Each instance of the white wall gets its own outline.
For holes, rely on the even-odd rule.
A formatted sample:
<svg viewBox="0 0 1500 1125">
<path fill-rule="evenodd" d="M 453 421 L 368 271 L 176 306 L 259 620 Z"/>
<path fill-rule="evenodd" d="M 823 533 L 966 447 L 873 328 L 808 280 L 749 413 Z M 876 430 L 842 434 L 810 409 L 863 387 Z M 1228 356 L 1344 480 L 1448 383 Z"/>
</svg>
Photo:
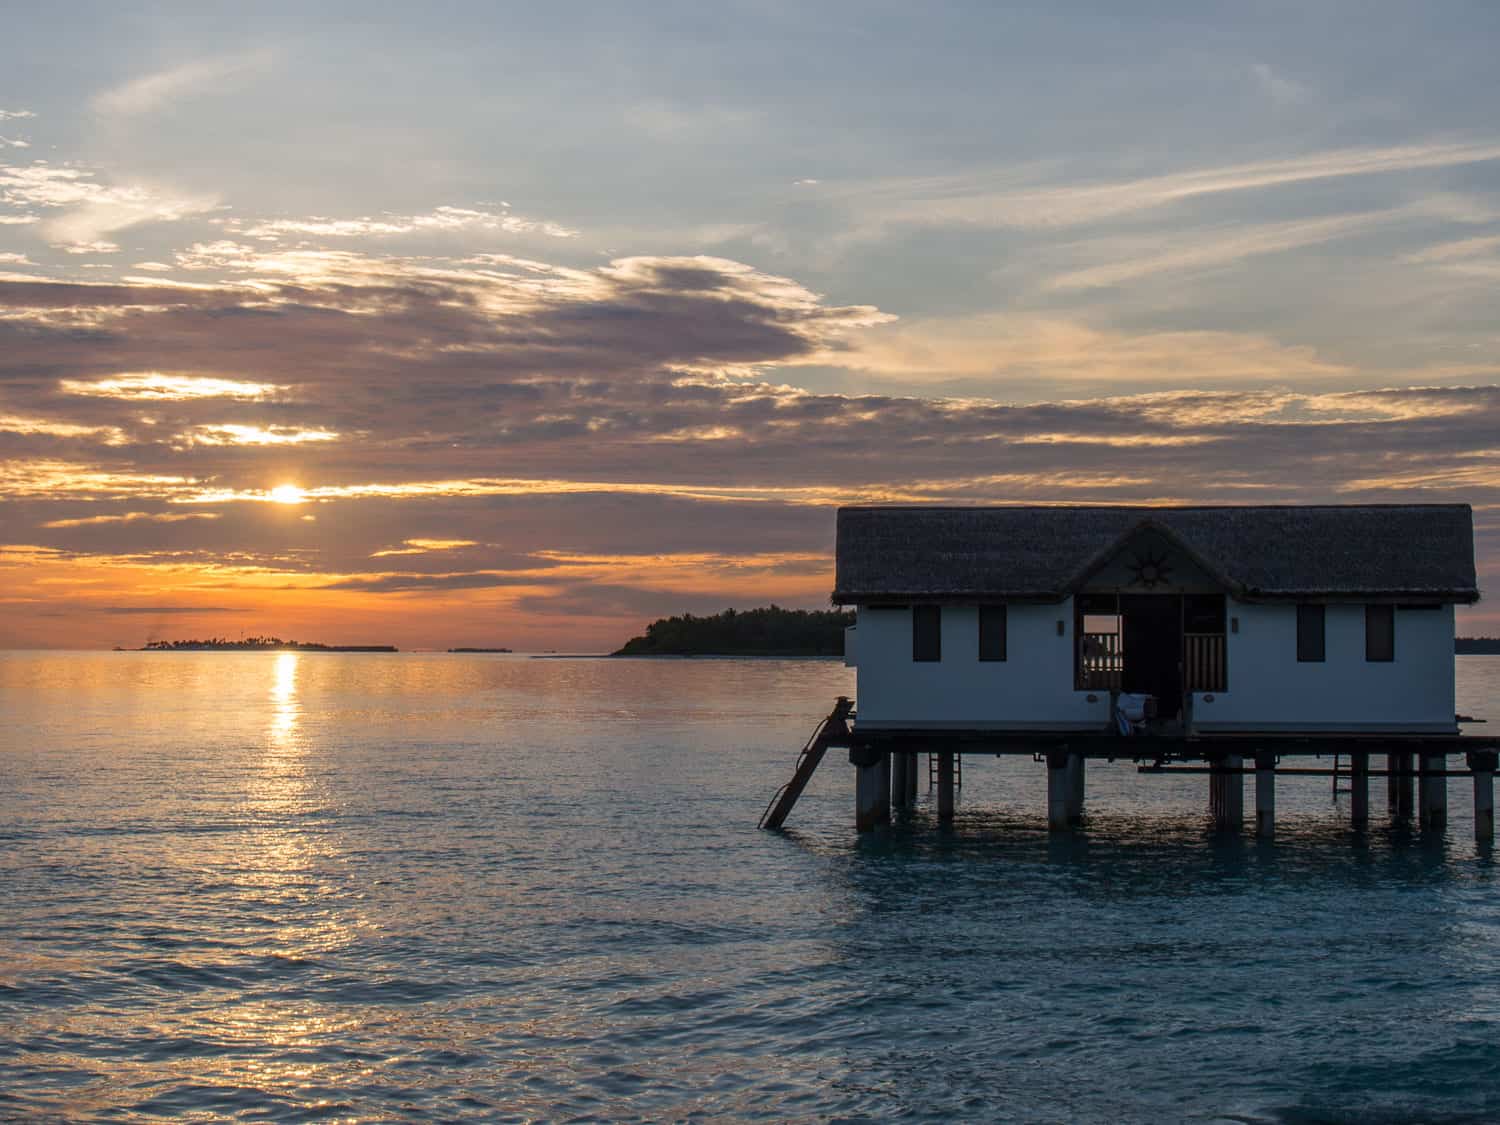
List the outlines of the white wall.
<svg viewBox="0 0 1500 1125">
<path fill-rule="evenodd" d="M 1239 632 L 1227 635 L 1229 691 L 1195 699 L 1194 722 L 1199 729 L 1452 731 L 1454 727 L 1454 609 L 1395 610 L 1395 661 L 1388 663 L 1364 661 L 1364 605 L 1329 605 L 1326 609 L 1326 661 L 1300 664 L 1296 659 L 1296 607 L 1290 604 L 1252 605 L 1228 600 L 1226 616 L 1239 619 Z M 1073 606 L 1071 600 L 1055 605 L 1011 605 L 1008 609 L 1008 661 L 979 662 L 976 606 L 942 607 L 942 661 L 918 664 L 912 660 L 912 611 L 858 609 L 857 628 L 846 635 L 847 656 L 857 667 L 857 713 L 860 726 L 992 728 L 1102 728 L 1108 722 L 1109 693 L 1073 690 Z"/>
<path fill-rule="evenodd" d="M 857 668 L 857 721 L 860 726 L 995 728 L 1104 728 L 1109 718 L 1109 695 L 1073 691 L 1073 609 L 1071 600 L 1055 605 L 1009 605 L 1007 613 L 1007 661 L 978 661 L 978 615 L 976 606 L 942 606 L 941 662 L 919 663 L 912 661 L 912 610 L 858 610 L 854 649 Z M 1058 636 L 1057 621 L 1064 621 L 1064 635 Z"/>
<path fill-rule="evenodd" d="M 1212 703 L 1196 697 L 1193 722 L 1198 729 L 1267 729 L 1452 731 L 1454 727 L 1454 607 L 1423 610 L 1395 609 L 1395 660 L 1387 663 L 1365 661 L 1365 607 L 1361 604 L 1329 604 L 1325 610 L 1325 662 L 1297 662 L 1296 607 L 1290 604 L 1243 604 L 1228 600 L 1227 614 L 1239 619 L 1239 631 L 1227 636 L 1229 692 L 1215 693 Z"/>
</svg>

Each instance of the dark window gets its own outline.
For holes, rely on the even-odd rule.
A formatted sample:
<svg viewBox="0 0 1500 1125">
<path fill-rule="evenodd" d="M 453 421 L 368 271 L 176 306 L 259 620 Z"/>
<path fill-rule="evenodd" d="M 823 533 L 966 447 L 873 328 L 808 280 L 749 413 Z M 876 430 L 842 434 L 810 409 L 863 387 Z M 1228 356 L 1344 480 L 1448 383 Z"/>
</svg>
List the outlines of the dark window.
<svg viewBox="0 0 1500 1125">
<path fill-rule="evenodd" d="M 912 611 L 913 635 L 913 660 L 917 662 L 937 662 L 941 660 L 941 607 L 936 605 L 916 605 Z"/>
<path fill-rule="evenodd" d="M 1225 630 L 1225 596 L 1220 594 L 1188 595 L 1184 597 L 1184 632 L 1190 634 L 1222 634 Z"/>
<path fill-rule="evenodd" d="M 979 610 L 979 661 L 1005 661 L 1007 657 L 1007 607 L 1002 604 L 997 605 L 980 605 Z"/>
<path fill-rule="evenodd" d="M 1325 607 L 1320 604 L 1302 604 L 1297 606 L 1297 658 L 1299 662 L 1323 662 L 1325 658 Z"/>
<path fill-rule="evenodd" d="M 1384 605 L 1371 604 L 1365 607 L 1365 622 L 1366 660 L 1373 662 L 1389 662 L 1394 660 L 1394 607 L 1388 604 Z"/>
</svg>

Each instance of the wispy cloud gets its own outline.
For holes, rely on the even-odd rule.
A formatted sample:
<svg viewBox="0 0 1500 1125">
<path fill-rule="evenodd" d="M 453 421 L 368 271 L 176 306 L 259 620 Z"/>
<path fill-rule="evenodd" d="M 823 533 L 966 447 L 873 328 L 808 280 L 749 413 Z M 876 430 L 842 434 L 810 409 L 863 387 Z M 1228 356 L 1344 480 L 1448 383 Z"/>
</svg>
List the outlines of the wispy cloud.
<svg viewBox="0 0 1500 1125">
<path fill-rule="evenodd" d="M 552 222 L 527 218 L 511 214 L 507 207 L 497 212 L 445 206 L 439 206 L 429 213 L 336 219 L 316 216 L 304 219 L 284 219 L 261 222 L 242 229 L 235 224 L 227 228 L 248 238 L 274 238 L 292 235 L 306 235 L 339 238 L 363 238 L 421 233 L 473 231 L 494 231 L 519 234 L 538 233 L 558 238 L 573 238 L 578 232 Z"/>
<path fill-rule="evenodd" d="M 132 511 L 119 514 L 109 514 L 86 517 L 58 519 L 39 524 L 43 529 L 63 529 L 138 522 L 142 521 L 158 523 L 174 523 L 192 520 L 216 520 L 222 517 L 217 513 L 204 512 L 184 513 L 150 513 L 138 511 Z"/>
<path fill-rule="evenodd" d="M 177 221 L 212 210 L 217 204 L 212 199 L 180 197 L 141 185 L 110 185 L 98 182 L 94 173 L 77 167 L 37 161 L 29 165 L 0 165 L 0 203 L 15 207 L 37 207 L 62 212 L 44 223 L 43 234 L 63 247 L 82 253 L 112 252 L 116 248 L 103 236 L 148 222 Z M 34 216 L 24 216 L 23 221 L 34 221 Z"/>
<path fill-rule="evenodd" d="M 64 379 L 59 381 L 59 388 L 67 394 L 144 401 L 166 400 L 177 401 L 211 398 L 225 398 L 251 400 L 262 399 L 287 389 L 274 384 L 196 375 L 155 372 L 131 372 L 90 380 Z"/>
<path fill-rule="evenodd" d="M 1444 263 L 1486 255 L 1500 251 L 1500 235 L 1492 235 L 1445 242 L 1408 255 L 1403 260 L 1413 263 L 1421 264 Z"/>
<path fill-rule="evenodd" d="M 117 116 L 130 116 L 150 112 L 187 95 L 215 89 L 221 90 L 244 78 L 264 70 L 275 61 L 277 53 L 267 48 L 221 55 L 184 64 L 139 77 L 98 93 L 90 102 L 96 112 Z"/>
<path fill-rule="evenodd" d="M 33 111 L 25 110 L 10 110 L 0 109 L 0 121 L 8 120 L 34 118 L 36 115 Z"/>
<path fill-rule="evenodd" d="M 331 430 L 275 425 L 266 426 L 231 423 L 217 423 L 196 426 L 181 436 L 181 440 L 190 445 L 298 445 L 314 442 L 330 442 L 338 440 L 341 435 Z"/>
<path fill-rule="evenodd" d="M 1261 62 L 1251 65 L 1250 73 L 1261 92 L 1279 107 L 1287 107 L 1305 102 L 1309 96 L 1309 90 L 1304 84 L 1290 79 L 1266 63 Z"/>
<path fill-rule="evenodd" d="M 1342 149 L 1176 172 L 1143 178 L 1082 183 L 1049 177 L 1041 181 L 1045 168 L 1001 172 L 1003 181 L 1027 174 L 1035 180 L 1033 187 L 990 189 L 985 177 L 969 176 L 886 182 L 865 187 L 831 188 L 831 192 L 887 221 L 971 224 L 1018 227 L 1058 227 L 1097 222 L 1200 197 L 1272 188 L 1318 180 L 1397 173 L 1490 162 L 1500 158 L 1500 142 L 1486 140 L 1467 142 L 1435 142 L 1398 146 Z"/>
<path fill-rule="evenodd" d="M 1212 228 L 1179 235 L 1135 239 L 1095 240 L 1086 245 L 1092 253 L 1109 252 L 1111 247 L 1117 247 L 1117 261 L 1066 272 L 1046 281 L 1045 288 L 1059 290 L 1107 287 L 1162 273 L 1184 274 L 1203 269 L 1227 265 L 1258 256 L 1292 250 L 1371 231 L 1411 215 L 1400 209 L 1328 218 L 1281 223 Z M 1164 245 L 1168 248 L 1152 252 L 1152 248 Z"/>
</svg>

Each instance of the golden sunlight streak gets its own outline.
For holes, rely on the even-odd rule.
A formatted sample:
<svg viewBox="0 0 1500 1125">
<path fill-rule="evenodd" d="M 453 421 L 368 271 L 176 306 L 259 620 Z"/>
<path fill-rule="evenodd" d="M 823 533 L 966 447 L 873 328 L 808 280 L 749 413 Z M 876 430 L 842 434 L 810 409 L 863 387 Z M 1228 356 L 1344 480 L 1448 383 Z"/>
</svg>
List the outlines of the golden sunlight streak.
<svg viewBox="0 0 1500 1125">
<path fill-rule="evenodd" d="M 270 695 L 272 715 L 269 731 L 271 741 L 279 746 L 286 746 L 295 734 L 301 709 L 297 694 L 297 677 L 299 654 L 295 652 L 280 652 L 277 657 L 274 669 L 274 678 Z"/>
<path fill-rule="evenodd" d="M 304 503 L 307 499 L 307 493 L 301 488 L 293 484 L 282 484 L 270 490 L 268 494 L 269 499 L 275 503 L 287 505 L 295 505 Z"/>
<path fill-rule="evenodd" d="M 201 376 L 178 375 L 155 372 L 121 373 L 112 377 L 90 381 L 66 379 L 59 380 L 60 390 L 73 395 L 110 397 L 135 400 L 159 400 L 178 401 L 218 397 L 246 400 L 262 399 L 286 389 L 279 385 Z"/>
<path fill-rule="evenodd" d="M 319 428 L 308 429 L 284 426 L 262 426 L 223 423 L 198 426 L 182 435 L 188 444 L 215 445 L 277 445 L 335 441 L 341 436 L 337 432 Z"/>
</svg>

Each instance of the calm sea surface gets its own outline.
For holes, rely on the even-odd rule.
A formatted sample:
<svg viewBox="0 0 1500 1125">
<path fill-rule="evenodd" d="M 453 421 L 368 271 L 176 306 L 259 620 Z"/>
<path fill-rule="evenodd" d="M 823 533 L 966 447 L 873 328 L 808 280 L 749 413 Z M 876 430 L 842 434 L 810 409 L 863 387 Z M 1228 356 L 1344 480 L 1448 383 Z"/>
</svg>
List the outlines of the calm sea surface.
<svg viewBox="0 0 1500 1125">
<path fill-rule="evenodd" d="M 912 824 L 863 841 L 852 830 L 852 775 L 834 751 L 781 836 L 757 831 L 755 821 L 817 718 L 853 684 L 851 671 L 827 662 L 550 660 L 454 655 L 16 653 L 0 660 L 0 1120 L 572 1120 L 1477 1121 L 1500 1121 L 1500 869 L 1473 845 L 1468 781 L 1450 781 L 1450 828 L 1436 841 L 1387 827 L 1382 784 L 1372 784 L 1372 830 L 1353 837 L 1325 778 L 1283 782 L 1274 844 L 1207 835 L 1205 777 L 1141 777 L 1125 764 L 1091 767 L 1088 830 L 1058 841 L 1044 832 L 1044 769 L 1028 761 L 968 760 L 957 826 L 941 832 L 925 799 Z M 1500 720 L 1500 657 L 1459 657 L 1460 710 Z"/>
</svg>

